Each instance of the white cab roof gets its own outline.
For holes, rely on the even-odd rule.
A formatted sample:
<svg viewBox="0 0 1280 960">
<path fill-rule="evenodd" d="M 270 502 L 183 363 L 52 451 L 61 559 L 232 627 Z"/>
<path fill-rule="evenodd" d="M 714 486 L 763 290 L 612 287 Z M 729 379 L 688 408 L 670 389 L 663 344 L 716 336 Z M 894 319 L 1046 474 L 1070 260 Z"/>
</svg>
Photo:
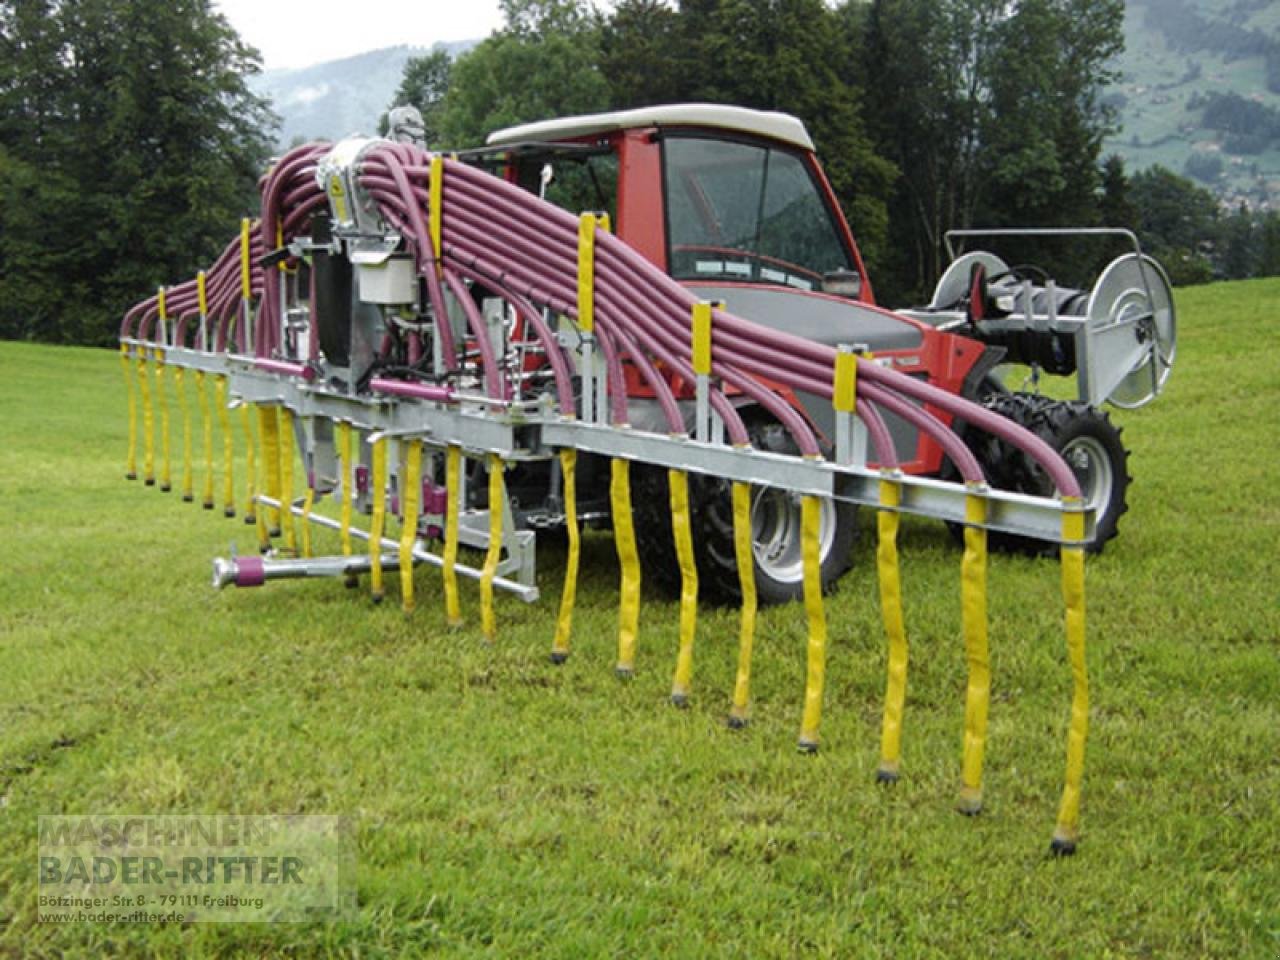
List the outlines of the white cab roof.
<svg viewBox="0 0 1280 960">
<path fill-rule="evenodd" d="M 710 103 L 691 103 L 644 107 L 623 111 L 561 118 L 524 124 L 495 131 L 487 138 L 488 145 L 505 145 L 530 141 L 562 140 L 632 128 L 682 126 L 711 127 L 769 137 L 811 151 L 815 148 L 800 119 L 787 114 Z"/>
</svg>

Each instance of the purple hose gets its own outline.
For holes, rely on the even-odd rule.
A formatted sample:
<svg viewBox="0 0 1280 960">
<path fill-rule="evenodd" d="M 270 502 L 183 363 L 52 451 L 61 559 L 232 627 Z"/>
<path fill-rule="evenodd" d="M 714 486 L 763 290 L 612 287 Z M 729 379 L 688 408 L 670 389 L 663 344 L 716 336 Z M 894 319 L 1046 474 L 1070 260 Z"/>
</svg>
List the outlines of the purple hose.
<svg viewBox="0 0 1280 960">
<path fill-rule="evenodd" d="M 427 282 L 429 300 L 435 317 L 436 334 L 440 338 L 442 355 L 447 369 L 454 369 L 457 364 L 457 351 L 448 319 L 441 281 L 429 237 L 425 234 L 419 235 L 412 223 L 411 213 L 413 205 L 406 206 L 402 196 L 395 192 L 394 183 L 388 188 L 366 186 L 366 180 L 375 182 L 377 178 L 361 176 L 361 183 L 379 204 L 380 214 L 404 234 L 409 236 L 414 250 L 418 272 Z"/>
<path fill-rule="evenodd" d="M 447 368 L 452 368 L 456 363 L 457 354 L 449 324 L 440 279 L 435 270 L 435 261 L 440 252 L 434 250 L 429 233 L 422 219 L 422 207 L 417 203 L 403 165 L 398 159 L 403 155 L 402 151 L 382 149 L 372 150 L 366 159 L 367 163 L 380 163 L 395 183 L 399 193 L 399 203 L 403 205 L 410 226 L 418 261 L 418 270 L 427 280 L 429 298 L 436 316 L 437 334 L 440 340 Z"/>
<path fill-rule="evenodd" d="M 494 222 L 487 234 L 471 226 L 469 220 L 459 213 L 448 218 L 449 232 L 455 235 L 453 248 L 446 244 L 446 252 L 453 257 L 468 257 L 493 279 L 488 281 L 502 287 L 514 280 L 527 295 L 559 313 L 576 316 L 576 289 L 557 281 L 554 274 L 544 275 L 557 289 L 553 292 L 539 291 L 532 276 L 542 264 L 528 252 L 529 245 Z M 668 385 L 656 373 L 638 351 L 633 356 L 644 361 L 641 371 L 657 396 L 672 430 L 683 433 L 683 423 Z M 717 412 L 724 420 L 735 443 L 747 443 L 745 428 L 733 407 L 719 392 L 713 392 L 711 398 Z M 673 355 L 653 346 L 639 329 L 632 327 L 630 333 L 641 337 L 649 351 L 668 365 L 679 368 L 685 378 L 691 381 L 694 376 L 691 368 Z M 458 245 L 456 241 L 464 238 L 485 248 L 485 257 L 503 256 L 493 249 L 492 239 L 500 238 L 516 251 L 507 251 L 501 263 L 495 263 Z M 597 312 L 597 323 L 602 331 L 616 331 L 612 319 L 613 310 L 602 301 Z"/>
<path fill-rule="evenodd" d="M 369 386 L 373 391 L 439 402 L 452 403 L 455 399 L 454 391 L 448 387 L 436 385 L 421 384 L 376 377 L 370 380 Z"/>
<path fill-rule="evenodd" d="M 561 219 L 568 218 L 561 226 L 562 244 L 557 248 L 545 243 L 553 238 L 551 231 L 543 231 L 518 204 L 506 204 L 509 222 L 525 227 L 528 233 L 521 238 L 500 222 L 484 216 L 485 204 L 464 196 L 463 191 L 450 191 L 450 198 L 458 200 L 459 208 L 454 215 L 444 217 L 446 230 L 466 230 L 469 219 L 467 213 L 481 222 L 479 226 L 470 222 L 473 236 L 501 236 L 515 251 L 508 250 L 504 270 L 515 269 L 512 265 L 516 253 L 523 253 L 531 269 L 544 266 L 532 252 L 534 245 L 529 238 L 540 236 L 544 239 L 543 260 L 553 259 L 560 262 L 562 277 L 551 271 L 543 274 L 543 280 L 554 285 L 563 301 L 570 301 L 577 290 L 566 277 L 573 276 L 576 282 L 576 227 L 573 233 L 573 247 L 568 244 L 567 224 L 577 222 L 560 210 Z M 792 406 L 752 378 L 722 364 L 714 369 L 716 373 L 765 407 L 793 434 L 804 455 L 818 455 L 820 451 L 810 428 Z M 740 417 L 717 391 L 712 394 L 719 414 L 725 419 L 735 443 L 746 442 L 745 428 L 740 428 Z M 672 354 L 668 349 L 654 347 L 652 339 L 646 346 L 665 362 L 683 369 L 685 379 L 692 381 L 694 375 L 684 357 L 688 352 L 687 338 Z M 630 291 L 634 303 L 622 302 L 622 311 L 631 314 L 632 323 L 643 322 L 645 310 L 638 305 L 644 298 L 632 287 Z M 610 312 L 608 285 L 603 282 L 596 290 L 605 316 Z M 512 195 L 528 201 L 528 194 L 508 186 L 507 190 L 516 192 Z M 567 304 L 560 311 L 576 316 L 576 308 Z M 600 232 L 600 240 L 615 240 L 610 235 Z"/>
<path fill-rule="evenodd" d="M 683 423 L 674 400 L 666 384 L 634 347 L 629 337 L 621 337 L 624 352 L 648 366 L 640 369 L 657 396 L 672 430 L 683 433 Z M 608 347 L 606 354 L 610 367 L 610 378 L 620 384 L 624 383 L 620 359 L 613 349 L 613 341 L 619 340 L 621 331 L 614 329 L 606 322 L 601 324 L 600 331 L 603 337 L 610 340 L 609 344 L 602 343 L 602 349 Z M 616 421 L 623 422 L 627 420 L 625 391 L 619 389 L 611 393 L 613 416 Z M 463 260 L 475 264 L 481 260 L 455 242 L 452 246 L 446 242 L 445 253 L 452 261 Z M 459 227 L 459 219 L 450 217 L 450 232 L 460 233 L 467 239 L 474 241 L 478 239 L 478 233 Z M 515 276 L 510 271 L 499 270 L 499 275 L 491 281 L 485 278 L 484 282 L 501 287 L 507 276 Z M 563 309 L 556 312 L 567 312 Z"/>
<path fill-rule="evenodd" d="M 571 374 L 566 358 L 556 343 L 554 336 L 536 308 L 516 292 L 500 289 L 501 296 L 514 306 L 518 314 L 532 327 L 543 346 L 552 369 L 557 391 L 557 398 L 562 415 L 573 415 L 574 407 Z M 459 263 L 455 263 L 454 268 L 461 276 L 474 282 L 486 282 L 480 274 Z"/>
<path fill-rule="evenodd" d="M 489 337 L 485 322 L 464 284 L 447 267 L 444 272 L 446 283 L 456 299 L 462 307 L 480 351 L 487 393 L 491 397 L 505 400 L 509 398 L 504 376 L 499 369 L 492 342 Z"/>
<path fill-rule="evenodd" d="M 567 291 L 561 290 L 558 298 L 538 289 L 513 261 L 496 264 L 458 245 L 455 239 L 452 245 L 446 244 L 446 251 L 453 260 L 464 259 L 493 280 L 484 280 L 499 287 L 517 286 L 532 299 L 542 302 L 558 313 L 576 315 L 576 307 L 569 304 Z M 668 385 L 642 354 L 628 335 L 623 346 L 638 363 L 639 368 L 658 399 L 671 430 L 677 433 L 684 433 L 683 420 Z M 623 329 L 613 327 L 607 310 L 600 310 L 597 316 L 597 327 L 603 338 L 602 346 L 608 360 L 612 341 Z M 727 421 L 731 434 L 737 433 L 745 440 L 745 430 L 731 405 L 721 396 L 713 394 L 713 398 L 719 397 L 717 412 Z M 612 394 L 614 405 L 614 420 L 625 423 L 625 394 L 620 390 Z M 621 365 L 610 360 L 610 376 L 617 383 L 623 383 Z M 452 218 L 451 232 L 473 237 L 466 227 L 459 227 L 459 218 Z M 665 362 L 676 363 L 676 358 L 657 354 Z M 486 255 L 495 255 L 493 249 L 486 249 Z M 688 376 L 693 377 L 692 371 L 688 369 Z M 634 329 L 630 333 L 640 333 Z"/>
<path fill-rule="evenodd" d="M 899 466 L 896 448 L 882 416 L 876 407 L 862 398 L 856 398 L 856 414 L 865 424 L 879 463 L 882 468 L 895 469 Z"/>
</svg>

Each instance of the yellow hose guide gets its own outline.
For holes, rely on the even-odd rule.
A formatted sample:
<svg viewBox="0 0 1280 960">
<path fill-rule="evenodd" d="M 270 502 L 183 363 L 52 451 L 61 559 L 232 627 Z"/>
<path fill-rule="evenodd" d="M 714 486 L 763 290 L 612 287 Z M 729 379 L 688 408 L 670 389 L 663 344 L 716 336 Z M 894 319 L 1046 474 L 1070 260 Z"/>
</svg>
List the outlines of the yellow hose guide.
<svg viewBox="0 0 1280 960">
<path fill-rule="evenodd" d="M 446 493 L 445 542 L 442 565 L 443 581 L 447 621 L 450 626 L 460 626 L 462 622 L 459 600 L 456 567 L 458 549 L 461 471 L 461 448 L 451 444 L 446 450 Z"/>
<path fill-rule="evenodd" d="M 972 486 L 966 501 L 965 547 L 962 562 L 962 619 L 968 674 L 965 711 L 961 792 L 958 805 L 961 812 L 972 815 L 980 812 L 982 805 L 982 789 L 981 782 L 990 694 L 990 664 L 988 647 L 986 590 L 987 556 L 987 533 L 982 525 L 986 519 L 986 502 L 982 496 L 973 492 Z"/>
<path fill-rule="evenodd" d="M 481 622 L 483 637 L 492 643 L 496 636 L 496 626 L 494 608 L 493 581 L 496 575 L 502 549 L 504 503 L 505 505 L 504 466 L 502 458 L 497 453 L 489 453 L 487 462 L 489 477 L 489 540 L 480 580 Z"/>
<path fill-rule="evenodd" d="M 568 657 L 580 559 L 580 545 L 581 537 L 577 515 L 576 476 L 577 449 L 565 447 L 559 451 L 561 470 L 566 531 L 568 536 L 568 550 L 565 575 L 551 658 L 554 663 L 563 663 Z"/>
</svg>

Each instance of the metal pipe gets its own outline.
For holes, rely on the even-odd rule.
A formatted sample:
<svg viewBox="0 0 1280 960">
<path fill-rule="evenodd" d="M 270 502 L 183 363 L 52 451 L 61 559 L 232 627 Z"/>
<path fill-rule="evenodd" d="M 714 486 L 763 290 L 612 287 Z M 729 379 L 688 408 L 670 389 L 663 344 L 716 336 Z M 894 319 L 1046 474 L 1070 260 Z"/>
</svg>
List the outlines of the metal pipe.
<svg viewBox="0 0 1280 960">
<path fill-rule="evenodd" d="M 493 584 L 513 594 L 523 601 L 533 603 L 539 598 L 539 589 L 535 586 L 530 586 L 502 577 L 494 577 Z M 416 543 L 412 551 L 413 560 L 437 567 L 443 566 L 443 559 Z M 332 530 L 341 530 L 339 522 L 328 517 L 312 513 L 307 519 L 313 524 Z M 455 567 L 456 571 L 471 579 L 479 580 L 483 573 L 481 569 L 457 563 Z M 384 549 L 393 551 L 398 570 L 399 542 L 390 538 L 383 537 L 380 541 Z M 254 499 L 259 503 L 271 507 L 284 509 L 279 501 L 267 496 L 259 495 Z M 369 533 L 353 526 L 349 531 L 352 536 L 367 541 L 370 537 Z M 304 512 L 298 504 L 292 504 L 288 507 L 295 516 L 304 517 Z"/>
<path fill-rule="evenodd" d="M 218 558 L 213 559 L 213 585 L 216 590 L 231 585 L 243 588 L 259 586 L 269 580 L 335 577 L 365 573 L 372 567 L 372 558 L 367 554 L 306 558 L 270 558 L 253 555 L 244 557 Z M 387 554 L 382 557 L 383 568 L 398 569 L 399 559 L 396 554 Z"/>
<path fill-rule="evenodd" d="M 369 381 L 369 386 L 372 391 L 444 403 L 453 403 L 456 398 L 454 391 L 446 386 L 422 384 L 378 377 L 374 377 Z"/>
<path fill-rule="evenodd" d="M 253 362 L 254 367 L 264 371 L 299 377 L 309 383 L 316 378 L 316 370 L 309 365 L 262 358 L 256 358 Z"/>
</svg>

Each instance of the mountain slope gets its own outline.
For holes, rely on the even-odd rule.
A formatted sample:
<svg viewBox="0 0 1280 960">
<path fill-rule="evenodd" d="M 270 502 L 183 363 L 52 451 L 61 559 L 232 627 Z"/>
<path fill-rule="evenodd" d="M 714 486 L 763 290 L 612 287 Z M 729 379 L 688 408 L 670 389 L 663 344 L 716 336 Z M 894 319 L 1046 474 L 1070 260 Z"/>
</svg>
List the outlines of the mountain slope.
<svg viewBox="0 0 1280 960">
<path fill-rule="evenodd" d="M 1123 156 L 1131 171 L 1158 163 L 1200 181 L 1232 207 L 1243 201 L 1258 209 L 1280 209 L 1280 3 L 1264 0 L 1128 0 L 1125 21 L 1126 50 L 1117 65 L 1122 77 L 1108 92 L 1108 101 L 1118 108 L 1122 130 L 1107 142 L 1107 149 Z"/>
<path fill-rule="evenodd" d="M 428 49 L 401 45 L 368 52 L 340 60 L 328 61 L 297 69 L 267 71 L 249 80 L 254 92 L 270 100 L 282 123 L 277 139 L 280 146 L 317 139 L 335 140 L 356 133 L 372 134 L 400 83 L 405 63 L 412 57 L 426 53 Z M 473 45 L 476 41 L 440 45 L 454 56 Z"/>
</svg>

